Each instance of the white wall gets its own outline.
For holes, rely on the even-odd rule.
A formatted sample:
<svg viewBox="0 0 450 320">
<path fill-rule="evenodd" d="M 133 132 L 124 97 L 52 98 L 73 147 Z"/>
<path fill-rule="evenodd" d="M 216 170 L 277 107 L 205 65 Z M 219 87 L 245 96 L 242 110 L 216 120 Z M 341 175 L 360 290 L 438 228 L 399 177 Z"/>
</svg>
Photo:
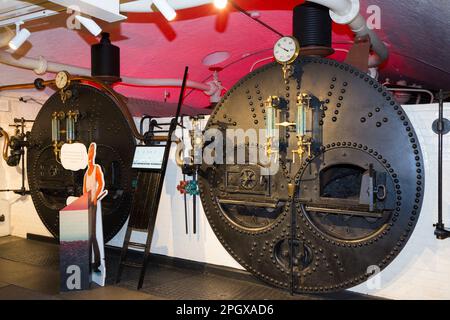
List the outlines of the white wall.
<svg viewBox="0 0 450 320">
<path fill-rule="evenodd" d="M 434 229 L 433 224 L 437 222 L 437 136 L 431 129 L 432 124 L 438 115 L 438 105 L 410 105 L 404 107 L 418 135 L 422 149 L 425 165 L 425 195 L 422 210 L 414 231 L 409 241 L 396 259 L 384 270 L 379 275 L 380 289 L 369 289 L 365 283 L 352 289 L 356 291 L 393 299 L 450 299 L 450 239 L 444 240 L 438 240 L 433 236 Z M 444 223 L 450 228 L 450 134 L 444 137 L 444 202 L 443 206 L 444 214 Z M 445 116 L 450 119 L 450 104 L 445 104 Z"/>
<path fill-rule="evenodd" d="M 172 145 L 170 160 L 168 165 L 157 217 L 156 226 L 152 242 L 152 252 L 165 255 L 191 260 L 243 269 L 226 251 L 220 243 L 210 227 L 202 208 L 199 197 L 197 197 L 197 234 L 192 234 L 193 218 L 193 209 L 192 196 L 187 196 L 188 202 L 188 221 L 189 235 L 185 234 L 184 201 L 184 197 L 178 191 L 176 187 L 183 178 L 181 171 L 175 163 L 175 145 Z M 109 244 L 121 247 L 125 233 L 126 227 L 124 227 Z M 132 241 L 141 242 L 145 242 L 147 236 L 143 233 L 135 232 L 133 234 Z M 184 124 L 189 131 L 190 125 L 187 117 L 185 117 Z M 190 145 L 188 134 L 185 132 L 185 141 L 186 145 Z M 182 136 L 181 130 L 179 129 L 175 132 L 178 137 Z M 161 119 L 161 122 L 168 122 L 169 119 Z M 206 119 L 202 122 L 206 123 Z M 187 180 L 191 178 L 186 177 Z"/>
<path fill-rule="evenodd" d="M 425 197 L 420 217 L 411 238 L 402 252 L 380 275 L 380 289 L 370 289 L 365 283 L 352 289 L 355 291 L 395 299 L 450 299 L 450 239 L 442 241 L 435 239 L 433 225 L 437 218 L 437 136 L 431 131 L 431 124 L 437 117 L 437 105 L 417 105 L 405 107 L 419 137 L 425 161 Z M 198 210 L 198 234 L 192 235 L 192 202 L 188 205 L 190 234 L 185 234 L 183 197 L 179 194 L 176 188 L 182 176 L 173 159 L 174 149 L 173 149 L 163 190 L 151 252 L 187 259 L 243 269 L 223 248 L 210 228 L 200 204 Z M 11 202 L 12 234 L 24 237 L 27 232 L 45 235 L 49 234 L 37 216 L 30 198 L 22 198 L 15 195 L 9 195 L 5 198 Z M 450 133 L 445 139 L 446 149 L 444 165 L 444 213 L 446 225 L 450 227 L 450 197 L 446 196 L 450 194 Z M 4 127 L 12 118 L 23 116 L 29 118 L 36 114 L 38 107 L 14 102 L 10 113 L 0 112 L 0 125 Z M 0 188 L 9 187 L 14 188 L 20 186 L 20 175 L 16 169 L 6 168 L 5 164 L 0 162 Z M 123 229 L 109 244 L 121 247 L 125 230 Z M 134 233 L 134 241 L 143 241 L 145 234 Z M 450 104 L 446 104 L 446 116 L 450 118 Z M 4 199 L 5 195 L 0 194 L 0 199 Z"/>
<path fill-rule="evenodd" d="M 21 196 L 10 192 L 8 193 L 0 193 L 0 200 L 4 200 L 9 204 L 10 218 L 10 234 L 26 238 L 26 233 L 32 233 L 46 235 L 50 235 L 46 228 L 44 227 L 37 214 L 30 196 Z M 44 102 L 47 97 L 43 94 L 38 94 L 26 92 L 18 93 L 7 92 L 0 94 L 0 102 L 8 102 L 10 112 L 0 111 L 0 126 L 10 134 L 14 134 L 14 128 L 8 126 L 13 123 L 13 119 L 22 117 L 33 120 L 37 115 L 41 105 L 34 102 L 23 103 L 18 100 L 20 96 L 32 96 L 38 100 Z M 5 162 L 1 159 L 0 164 L 0 189 L 19 189 L 21 186 L 21 166 L 13 168 L 7 166 Z M 0 145 L 2 149 L 4 139 L 0 137 Z M 31 124 L 27 123 L 27 129 L 31 131 Z"/>
</svg>

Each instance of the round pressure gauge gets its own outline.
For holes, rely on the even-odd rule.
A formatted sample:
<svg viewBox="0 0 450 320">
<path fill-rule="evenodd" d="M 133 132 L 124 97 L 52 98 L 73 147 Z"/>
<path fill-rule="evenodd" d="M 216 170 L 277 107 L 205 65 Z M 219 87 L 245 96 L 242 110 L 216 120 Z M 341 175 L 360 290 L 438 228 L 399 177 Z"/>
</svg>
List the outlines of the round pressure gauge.
<svg viewBox="0 0 450 320">
<path fill-rule="evenodd" d="M 62 71 L 57 74 L 55 79 L 55 83 L 58 89 L 64 89 L 70 85 L 70 76 L 68 72 L 66 71 Z"/>
<path fill-rule="evenodd" d="M 277 62 L 281 64 L 289 64 L 295 61 L 298 56 L 300 52 L 300 46 L 298 41 L 295 37 L 287 36 L 283 37 L 277 41 L 274 47 L 274 56 Z"/>
</svg>

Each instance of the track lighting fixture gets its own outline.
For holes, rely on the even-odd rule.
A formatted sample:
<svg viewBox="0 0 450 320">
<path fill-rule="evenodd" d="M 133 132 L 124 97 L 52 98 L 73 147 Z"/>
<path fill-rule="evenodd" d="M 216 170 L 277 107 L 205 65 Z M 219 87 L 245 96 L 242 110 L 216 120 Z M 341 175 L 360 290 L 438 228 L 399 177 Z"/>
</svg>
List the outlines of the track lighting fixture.
<svg viewBox="0 0 450 320">
<path fill-rule="evenodd" d="M 175 10 L 168 4 L 167 0 L 153 0 L 153 3 L 156 7 L 167 20 L 170 21 L 174 20 L 176 16 L 177 15 Z"/>
<path fill-rule="evenodd" d="M 20 29 L 20 25 L 24 23 L 22 22 L 17 22 L 16 25 L 16 34 L 13 39 L 9 42 L 9 48 L 14 51 L 15 51 L 21 47 L 24 43 L 30 36 L 31 35 L 30 31 L 25 28 Z"/>
<path fill-rule="evenodd" d="M 74 18 L 78 21 L 93 35 L 96 36 L 98 36 L 102 31 L 101 27 L 93 20 L 89 18 L 78 15 Z"/>
</svg>

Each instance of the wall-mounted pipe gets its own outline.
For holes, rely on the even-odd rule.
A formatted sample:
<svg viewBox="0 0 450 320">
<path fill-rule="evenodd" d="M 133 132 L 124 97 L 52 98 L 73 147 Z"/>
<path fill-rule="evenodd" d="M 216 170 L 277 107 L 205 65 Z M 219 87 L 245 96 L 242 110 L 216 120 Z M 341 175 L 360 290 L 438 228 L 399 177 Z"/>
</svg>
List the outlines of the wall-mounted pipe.
<svg viewBox="0 0 450 320">
<path fill-rule="evenodd" d="M 356 36 L 369 36 L 372 46 L 373 54 L 369 59 L 369 67 L 375 67 L 381 65 L 388 57 L 389 53 L 386 46 L 379 38 L 374 31 L 367 27 L 367 23 L 363 16 L 360 13 L 360 4 L 359 0 L 307 0 L 319 4 L 320 4 L 329 8 L 331 17 L 336 23 L 349 25 L 349 26 Z"/>
<path fill-rule="evenodd" d="M 33 70 L 36 74 L 41 75 L 47 72 L 56 73 L 62 70 L 67 70 L 70 74 L 89 77 L 91 76 L 91 70 L 86 68 L 77 67 L 72 65 L 62 64 L 49 61 L 42 57 L 37 58 L 23 57 L 19 59 L 15 59 L 12 55 L 4 51 L 0 51 L 0 63 L 22 68 Z M 181 79 L 150 79 L 144 78 L 122 77 L 123 84 L 154 87 L 181 87 L 182 81 Z M 216 88 L 211 84 L 206 84 L 189 80 L 187 83 L 187 87 L 203 91 L 207 95 L 211 96 L 216 92 Z"/>
<path fill-rule="evenodd" d="M 4 130 L 0 127 L 0 138 L 3 137 L 4 137 L 4 142 L 3 147 L 2 156 L 5 162 L 6 160 L 7 162 L 8 158 L 9 140 L 9 134 Z"/>
</svg>

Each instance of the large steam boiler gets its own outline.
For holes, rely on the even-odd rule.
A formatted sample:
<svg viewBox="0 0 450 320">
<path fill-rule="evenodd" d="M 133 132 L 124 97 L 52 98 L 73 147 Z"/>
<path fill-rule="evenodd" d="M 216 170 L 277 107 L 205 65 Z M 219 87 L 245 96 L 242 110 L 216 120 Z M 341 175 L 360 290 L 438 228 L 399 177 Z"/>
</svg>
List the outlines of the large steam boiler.
<svg viewBox="0 0 450 320">
<path fill-rule="evenodd" d="M 299 98 L 307 94 L 311 110 L 306 122 L 306 134 L 312 137 L 311 151 L 298 154 L 298 136 L 295 130 L 285 127 L 280 130 L 280 140 L 284 140 L 285 149 L 279 158 L 281 170 L 274 176 L 261 176 L 261 166 L 253 163 L 234 165 L 220 164 L 202 165 L 199 176 L 202 203 L 211 227 L 227 251 L 244 267 L 262 280 L 280 288 L 291 289 L 295 292 L 327 292 L 355 286 L 388 265 L 404 247 L 413 230 L 419 215 L 423 197 L 424 165 L 417 137 L 405 113 L 385 88 L 368 75 L 349 65 L 319 57 L 301 57 L 294 62 L 292 75 L 286 82 L 278 64 L 269 64 L 247 75 L 230 90 L 213 112 L 206 129 L 226 127 L 265 129 L 270 115 L 266 99 L 275 96 L 286 104 L 274 121 L 295 122 L 301 109 Z M 247 143 L 235 148 L 250 148 Z"/>
<path fill-rule="evenodd" d="M 65 142 L 69 139 L 89 145 L 94 140 L 97 144 L 97 161 L 101 166 L 105 175 L 105 187 L 109 192 L 108 196 L 102 201 L 103 206 L 104 240 L 109 241 L 121 228 L 128 218 L 132 197 L 132 184 L 136 174 L 131 168 L 132 159 L 136 142 L 131 127 L 122 113 L 119 104 L 124 104 L 120 96 L 113 96 L 106 91 L 87 83 L 75 82 L 62 92 L 58 92 L 51 96 L 42 107 L 34 123 L 29 140 L 29 144 L 27 156 L 29 185 L 33 201 L 40 218 L 50 232 L 58 239 L 59 233 L 59 212 L 66 204 L 66 199 L 70 196 L 78 196 L 82 195 L 83 178 L 84 172 L 65 170 L 58 159 L 58 143 Z M 55 120 L 61 133 L 58 138 L 54 137 L 55 132 Z M 70 134 L 71 114 L 77 114 Z M 62 99 L 62 93 L 68 96 Z M 74 136 L 68 138 L 69 134 Z"/>
</svg>

